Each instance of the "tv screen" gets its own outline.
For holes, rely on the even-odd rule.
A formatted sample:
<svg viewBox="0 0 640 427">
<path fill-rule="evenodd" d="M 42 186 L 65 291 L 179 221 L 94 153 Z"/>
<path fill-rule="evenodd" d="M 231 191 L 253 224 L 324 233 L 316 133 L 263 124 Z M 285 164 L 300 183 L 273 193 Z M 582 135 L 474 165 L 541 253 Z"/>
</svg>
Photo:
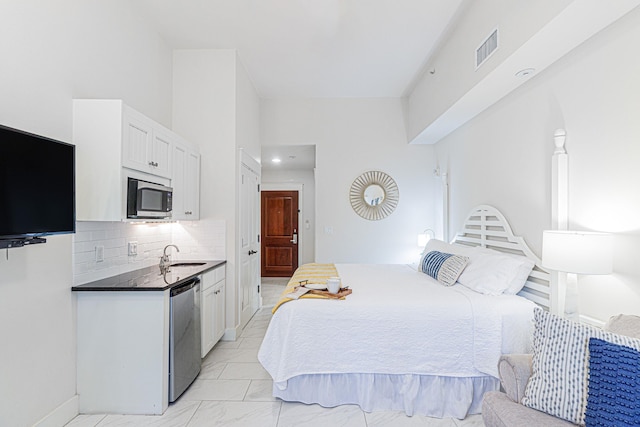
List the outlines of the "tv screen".
<svg viewBox="0 0 640 427">
<path fill-rule="evenodd" d="M 52 234 L 71 233 L 75 232 L 75 146 L 48 138 L 21 131 L 0 125 L 0 239 L 20 238 Z"/>
</svg>

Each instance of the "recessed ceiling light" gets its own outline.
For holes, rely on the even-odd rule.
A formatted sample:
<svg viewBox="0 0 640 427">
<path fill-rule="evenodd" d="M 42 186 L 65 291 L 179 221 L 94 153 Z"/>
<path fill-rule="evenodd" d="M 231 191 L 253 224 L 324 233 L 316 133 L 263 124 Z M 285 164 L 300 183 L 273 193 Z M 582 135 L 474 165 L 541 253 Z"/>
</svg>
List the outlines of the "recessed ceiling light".
<svg viewBox="0 0 640 427">
<path fill-rule="evenodd" d="M 525 77 L 529 76 L 534 73 L 535 73 L 535 69 L 533 68 L 527 68 L 519 71 L 514 75 L 517 77 Z"/>
<path fill-rule="evenodd" d="M 281 159 L 277 157 L 273 157 L 275 158 L 272 158 L 272 162 L 275 163 L 280 163 L 281 161 Z"/>
</svg>

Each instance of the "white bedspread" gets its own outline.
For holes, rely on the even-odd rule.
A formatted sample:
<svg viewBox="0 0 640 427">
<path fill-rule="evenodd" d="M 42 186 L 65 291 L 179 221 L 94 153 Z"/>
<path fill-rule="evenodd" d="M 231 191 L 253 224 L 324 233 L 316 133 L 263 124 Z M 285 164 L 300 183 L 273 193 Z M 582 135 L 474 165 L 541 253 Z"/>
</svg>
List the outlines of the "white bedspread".
<svg viewBox="0 0 640 427">
<path fill-rule="evenodd" d="M 286 380 L 299 375 L 352 373 L 433 375 L 459 377 L 497 376 L 497 362 L 502 353 L 529 353 L 534 303 L 517 296 L 485 296 L 458 285 L 448 288 L 405 265 L 378 265 L 336 264 L 343 285 L 354 290 L 345 300 L 302 299 L 285 303 L 274 314 L 257 357 L 273 378 L 277 387 L 286 387 Z"/>
</svg>

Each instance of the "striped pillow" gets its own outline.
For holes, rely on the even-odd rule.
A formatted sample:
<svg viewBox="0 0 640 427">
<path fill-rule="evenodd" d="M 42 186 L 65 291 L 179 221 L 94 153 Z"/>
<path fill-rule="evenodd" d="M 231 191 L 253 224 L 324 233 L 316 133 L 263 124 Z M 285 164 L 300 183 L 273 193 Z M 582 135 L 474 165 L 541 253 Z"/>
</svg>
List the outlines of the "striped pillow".
<svg viewBox="0 0 640 427">
<path fill-rule="evenodd" d="M 615 344 L 623 345 L 640 351 L 640 340 L 604 331 L 600 329 L 559 317 L 537 308 L 534 314 L 535 322 L 532 373 L 525 390 L 525 395 L 521 403 L 527 406 L 580 425 L 584 425 L 587 400 L 587 351 L 589 338 L 599 338 Z"/>
<path fill-rule="evenodd" d="M 446 286 L 450 286 L 454 284 L 466 266 L 469 260 L 469 257 L 450 254 L 437 251 L 431 251 L 424 255 L 420 263 L 420 271 L 427 274 Z"/>
</svg>

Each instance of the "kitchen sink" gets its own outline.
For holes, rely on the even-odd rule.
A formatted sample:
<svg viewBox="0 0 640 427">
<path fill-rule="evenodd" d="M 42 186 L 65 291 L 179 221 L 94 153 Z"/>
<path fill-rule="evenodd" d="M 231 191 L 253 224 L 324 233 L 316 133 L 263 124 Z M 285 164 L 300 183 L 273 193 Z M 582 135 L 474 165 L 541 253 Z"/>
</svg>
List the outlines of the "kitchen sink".
<svg viewBox="0 0 640 427">
<path fill-rule="evenodd" d="M 188 267 L 201 266 L 205 264 L 204 262 L 179 262 L 181 263 L 177 263 L 171 264 L 171 267 Z"/>
</svg>

